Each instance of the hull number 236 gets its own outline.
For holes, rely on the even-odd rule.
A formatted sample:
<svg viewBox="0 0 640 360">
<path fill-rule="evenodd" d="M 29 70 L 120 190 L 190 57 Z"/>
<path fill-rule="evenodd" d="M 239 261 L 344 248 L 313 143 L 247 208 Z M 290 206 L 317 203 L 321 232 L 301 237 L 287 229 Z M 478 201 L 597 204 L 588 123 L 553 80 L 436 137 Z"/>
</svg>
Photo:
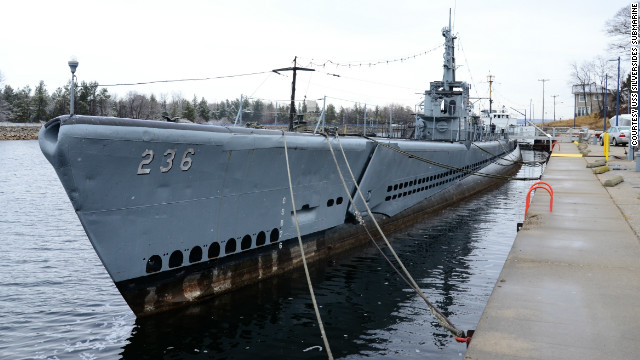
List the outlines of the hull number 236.
<svg viewBox="0 0 640 360">
<path fill-rule="evenodd" d="M 154 159 L 154 150 L 147 149 L 141 155 L 142 159 L 139 165 L 137 173 L 139 175 L 145 175 L 150 173 L 152 169 L 151 164 Z M 176 149 L 168 149 L 163 153 L 161 166 L 159 168 L 162 174 L 170 171 L 173 167 L 176 154 Z M 183 171 L 188 171 L 192 165 L 192 158 L 188 155 L 195 155 L 195 152 L 193 148 L 188 148 L 183 154 L 180 163 L 180 169 Z"/>
</svg>

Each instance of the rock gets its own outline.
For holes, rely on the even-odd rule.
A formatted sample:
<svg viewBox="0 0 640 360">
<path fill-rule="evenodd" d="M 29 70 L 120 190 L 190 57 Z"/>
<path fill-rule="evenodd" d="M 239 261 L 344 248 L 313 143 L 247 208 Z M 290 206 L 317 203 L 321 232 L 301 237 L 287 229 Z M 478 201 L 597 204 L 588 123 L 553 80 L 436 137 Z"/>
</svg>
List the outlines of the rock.
<svg viewBox="0 0 640 360">
<path fill-rule="evenodd" d="M 604 159 L 600 159 L 593 162 L 588 162 L 586 166 L 588 168 L 601 167 L 606 165 L 607 164 L 605 160 Z"/>
<path fill-rule="evenodd" d="M 30 140 L 37 139 L 40 126 L 18 125 L 13 126 L 0 126 L 0 140 Z"/>
<path fill-rule="evenodd" d="M 593 173 L 596 174 L 601 174 L 609 171 L 610 169 L 608 165 L 603 166 L 594 168 L 593 169 Z"/>
<path fill-rule="evenodd" d="M 607 187 L 611 187 L 615 186 L 620 183 L 624 181 L 622 177 L 623 176 L 617 175 L 613 177 L 604 181 L 603 184 L 603 185 Z"/>
</svg>

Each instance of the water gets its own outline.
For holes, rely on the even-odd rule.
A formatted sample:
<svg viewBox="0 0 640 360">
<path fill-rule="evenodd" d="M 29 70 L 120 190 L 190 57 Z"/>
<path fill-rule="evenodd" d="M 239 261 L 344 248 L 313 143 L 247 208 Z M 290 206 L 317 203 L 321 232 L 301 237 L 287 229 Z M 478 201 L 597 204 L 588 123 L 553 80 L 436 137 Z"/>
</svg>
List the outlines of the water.
<svg viewBox="0 0 640 360">
<path fill-rule="evenodd" d="M 0 141 L 0 359 L 159 359 L 238 359 L 249 358 L 326 359 L 326 353 L 318 350 L 322 343 L 302 270 L 230 294 L 200 305 L 143 319 L 136 319 L 116 289 L 91 246 L 54 171 L 40 152 L 37 141 Z M 450 208 L 389 237 L 393 245 L 427 296 L 462 330 L 475 329 L 516 234 L 516 223 L 522 221 L 526 191 L 532 182 L 516 181 Z M 461 359 L 466 345 L 458 343 L 434 321 L 422 300 L 408 289 L 374 248 L 370 246 L 314 265 L 311 270 L 317 299 L 334 356 L 342 359 L 381 358 L 398 359 L 414 358 Z M 539 175 L 540 168 L 524 167 L 520 176 Z"/>
</svg>

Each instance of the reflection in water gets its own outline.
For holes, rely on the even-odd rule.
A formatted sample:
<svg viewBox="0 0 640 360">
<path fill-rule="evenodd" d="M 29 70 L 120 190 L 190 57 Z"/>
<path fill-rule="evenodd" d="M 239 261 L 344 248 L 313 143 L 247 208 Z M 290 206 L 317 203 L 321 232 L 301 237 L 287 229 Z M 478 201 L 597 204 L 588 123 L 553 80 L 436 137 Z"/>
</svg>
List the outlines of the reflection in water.
<svg viewBox="0 0 640 360">
<path fill-rule="evenodd" d="M 256 357 L 262 358 L 325 359 L 326 353 L 319 350 L 322 345 L 302 269 L 225 295 L 205 303 L 147 318 L 137 319 L 128 344 L 124 346 L 121 355 L 126 359 L 212 357 L 224 359 Z M 490 294 L 516 233 L 516 224 L 522 217 L 522 199 L 531 182 L 511 182 L 497 189 L 448 209 L 390 237 L 392 244 L 413 276 L 433 303 L 462 330 L 474 329 Z M 422 300 L 410 290 L 371 245 L 312 265 L 310 269 L 318 302 L 334 357 L 358 358 L 368 356 L 392 358 L 424 358 L 427 354 L 440 358 L 460 358 L 465 350 L 464 344 L 457 344 L 445 329 L 441 328 L 433 318 Z M 540 168 L 523 168 L 520 175 L 531 176 L 540 172 Z"/>
</svg>

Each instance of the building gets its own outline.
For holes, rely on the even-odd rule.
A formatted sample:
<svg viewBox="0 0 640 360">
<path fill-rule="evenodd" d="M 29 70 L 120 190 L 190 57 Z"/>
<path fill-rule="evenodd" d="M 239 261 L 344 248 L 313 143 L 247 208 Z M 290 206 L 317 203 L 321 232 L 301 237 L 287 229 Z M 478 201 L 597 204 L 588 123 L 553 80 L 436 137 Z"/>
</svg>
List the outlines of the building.
<svg viewBox="0 0 640 360">
<path fill-rule="evenodd" d="M 601 86 L 593 83 L 592 84 L 580 85 L 580 84 L 572 86 L 572 93 L 574 96 L 574 103 L 575 105 L 574 112 L 576 116 L 588 115 L 594 113 L 603 113 L 604 109 L 605 88 Z M 613 89 L 608 89 L 607 102 L 608 113 L 613 108 L 615 112 L 616 97 L 615 88 Z"/>
</svg>

